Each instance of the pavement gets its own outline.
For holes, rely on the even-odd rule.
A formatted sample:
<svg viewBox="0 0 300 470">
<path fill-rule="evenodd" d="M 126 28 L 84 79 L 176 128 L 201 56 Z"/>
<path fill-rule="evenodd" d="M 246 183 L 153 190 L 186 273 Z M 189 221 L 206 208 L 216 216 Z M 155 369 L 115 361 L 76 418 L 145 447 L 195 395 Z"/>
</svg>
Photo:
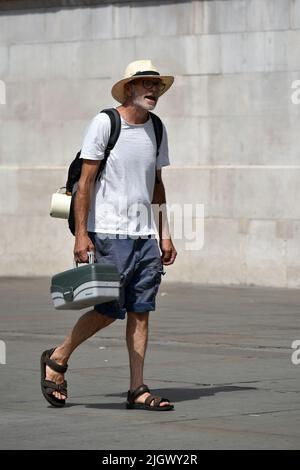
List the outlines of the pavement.
<svg viewBox="0 0 300 470">
<path fill-rule="evenodd" d="M 293 290 L 250 287 L 220 287 L 162 283 L 159 293 L 156 312 L 151 313 L 149 341 L 145 367 L 145 383 L 156 393 L 168 398 L 175 403 L 175 411 L 160 413 L 125 409 L 124 405 L 128 388 L 128 357 L 125 340 L 126 321 L 118 321 L 98 333 L 79 347 L 72 355 L 67 375 L 70 397 L 64 409 L 52 409 L 41 395 L 39 365 L 40 355 L 43 350 L 58 345 L 83 312 L 59 312 L 52 307 L 49 291 L 50 280 L 45 278 L 21 279 L 1 278 L 0 283 L 0 339 L 6 347 L 6 364 L 0 364 L 0 449 L 146 449 L 300 449 L 300 366 L 292 363 L 292 342 L 300 338 L 300 290 Z"/>
</svg>

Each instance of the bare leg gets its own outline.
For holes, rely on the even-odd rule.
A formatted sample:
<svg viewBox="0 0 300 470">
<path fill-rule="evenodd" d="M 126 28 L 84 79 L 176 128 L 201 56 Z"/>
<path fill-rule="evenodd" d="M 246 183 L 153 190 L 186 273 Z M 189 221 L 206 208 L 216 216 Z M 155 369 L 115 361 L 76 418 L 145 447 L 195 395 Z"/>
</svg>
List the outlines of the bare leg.
<svg viewBox="0 0 300 470">
<path fill-rule="evenodd" d="M 70 333 L 61 345 L 57 347 L 51 357 L 53 360 L 62 365 L 66 365 L 72 352 L 83 342 L 100 330 L 115 321 L 115 319 L 99 313 L 94 310 L 92 310 L 81 316 Z M 64 374 L 58 373 L 54 371 L 47 366 L 46 369 L 46 379 L 53 381 L 58 384 L 64 382 Z M 58 392 L 53 392 L 54 396 L 59 399 L 63 399 L 66 398 Z"/>
<path fill-rule="evenodd" d="M 144 362 L 148 339 L 148 326 L 149 312 L 142 313 L 128 312 L 127 317 L 126 339 L 129 356 L 130 368 L 130 390 L 131 392 L 144 383 L 143 380 L 143 376 Z M 136 399 L 136 403 L 144 403 L 145 399 L 149 396 L 149 393 L 145 393 Z M 169 402 L 162 402 L 159 406 L 169 405 Z"/>
</svg>

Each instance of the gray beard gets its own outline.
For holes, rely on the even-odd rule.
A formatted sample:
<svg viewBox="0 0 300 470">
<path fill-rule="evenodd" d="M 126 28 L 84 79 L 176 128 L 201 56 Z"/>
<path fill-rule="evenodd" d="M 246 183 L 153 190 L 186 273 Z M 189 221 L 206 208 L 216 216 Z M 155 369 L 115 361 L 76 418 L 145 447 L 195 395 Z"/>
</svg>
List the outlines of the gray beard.
<svg viewBox="0 0 300 470">
<path fill-rule="evenodd" d="M 136 92 L 134 88 L 133 86 L 133 90 L 132 101 L 134 105 L 141 108 L 146 111 L 150 111 L 156 108 L 156 103 L 153 105 L 149 105 L 145 104 L 143 98 L 139 97 L 136 96 Z"/>
</svg>

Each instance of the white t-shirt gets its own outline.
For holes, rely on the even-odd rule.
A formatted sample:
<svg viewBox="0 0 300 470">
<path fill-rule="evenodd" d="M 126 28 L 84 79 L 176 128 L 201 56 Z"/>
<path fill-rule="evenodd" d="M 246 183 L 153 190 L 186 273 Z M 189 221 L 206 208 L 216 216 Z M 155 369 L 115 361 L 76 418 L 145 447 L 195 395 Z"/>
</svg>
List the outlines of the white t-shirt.
<svg viewBox="0 0 300 470">
<path fill-rule="evenodd" d="M 88 218 L 87 230 L 93 232 L 133 235 L 146 235 L 155 234 L 155 227 L 151 205 L 154 188 L 156 169 L 169 165 L 167 133 L 164 126 L 159 154 L 156 158 L 156 139 L 151 117 L 143 124 L 129 124 L 121 118 L 121 132 L 115 147 L 111 151 L 100 179 L 96 180 Z M 107 114 L 99 113 L 91 121 L 86 131 L 81 153 L 81 159 L 100 160 L 104 158 L 104 154 L 110 135 L 110 120 Z"/>
</svg>

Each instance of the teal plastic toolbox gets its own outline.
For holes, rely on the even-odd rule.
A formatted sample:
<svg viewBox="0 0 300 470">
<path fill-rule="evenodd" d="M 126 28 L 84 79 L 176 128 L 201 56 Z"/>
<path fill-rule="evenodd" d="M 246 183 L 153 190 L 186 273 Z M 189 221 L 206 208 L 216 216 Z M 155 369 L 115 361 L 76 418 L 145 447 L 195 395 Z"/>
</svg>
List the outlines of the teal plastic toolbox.
<svg viewBox="0 0 300 470">
<path fill-rule="evenodd" d="M 96 264 L 92 262 L 57 274 L 52 277 L 50 290 L 55 309 L 62 310 L 76 310 L 89 307 L 98 304 L 115 300 L 119 300 L 120 288 L 120 276 L 117 267 L 112 264 Z"/>
</svg>

